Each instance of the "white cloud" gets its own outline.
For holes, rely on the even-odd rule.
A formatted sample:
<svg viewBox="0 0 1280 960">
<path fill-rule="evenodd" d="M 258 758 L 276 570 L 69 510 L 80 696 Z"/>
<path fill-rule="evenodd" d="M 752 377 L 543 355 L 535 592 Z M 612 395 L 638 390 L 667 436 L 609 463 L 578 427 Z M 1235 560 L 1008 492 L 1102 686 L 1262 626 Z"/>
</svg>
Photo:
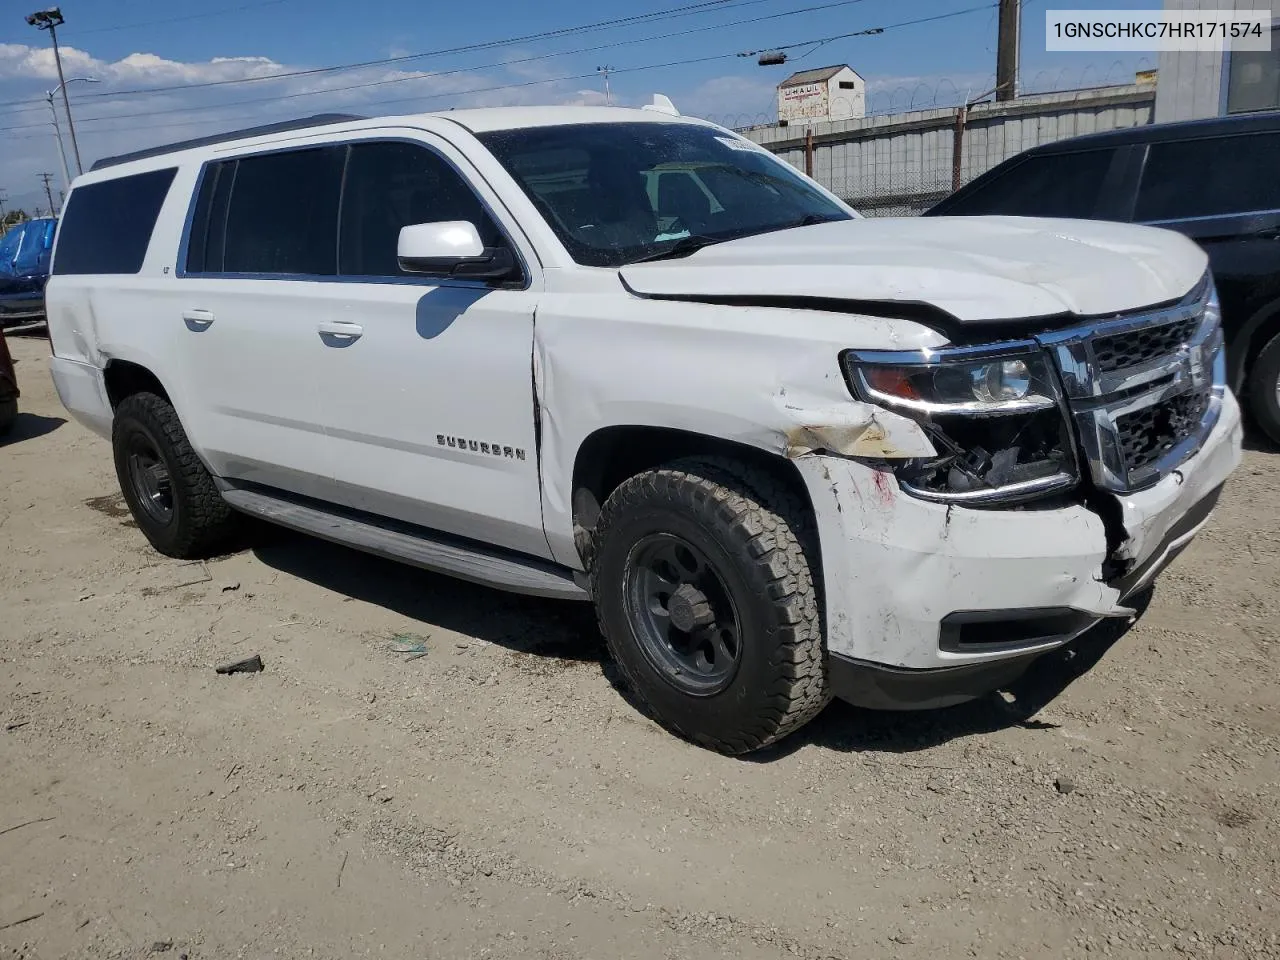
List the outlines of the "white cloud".
<svg viewBox="0 0 1280 960">
<path fill-rule="evenodd" d="M 661 84 L 655 85 L 659 92 L 666 92 L 683 114 L 708 119 L 726 126 L 743 126 L 773 122 L 776 118 L 776 78 L 762 74 L 758 76 L 728 75 L 707 80 L 691 90 L 683 92 L 661 90 Z"/>
<path fill-rule="evenodd" d="M 65 75 L 91 75 L 119 87 L 170 85 L 267 76 L 285 71 L 286 67 L 266 57 L 217 57 L 208 61 L 188 63 L 170 60 L 151 53 L 134 53 L 114 62 L 104 61 L 74 47 L 63 45 L 60 49 Z M 0 44 L 0 79 L 56 81 L 57 71 L 52 47 L 34 47 L 22 44 Z"/>
<path fill-rule="evenodd" d="M 98 97 L 98 93 L 270 77 L 307 68 L 257 56 L 220 57 L 194 62 L 175 61 L 150 52 L 136 52 L 113 62 L 97 58 L 75 47 L 61 47 L 65 75 L 95 77 L 102 82 L 93 87 L 79 83 L 70 87 L 81 150 L 86 167 L 97 158 L 230 129 L 322 112 L 343 111 L 372 114 L 400 114 L 454 107 L 604 102 L 603 90 L 579 89 L 584 83 L 555 81 L 573 70 L 534 61 L 481 72 L 468 69 L 433 72 L 386 66 L 188 90 L 164 90 L 117 99 Z M 0 123 L 7 148 L 0 156 L 0 184 L 8 193 L 10 205 L 47 206 L 37 173 L 53 171 L 61 182 L 60 165 L 43 95 L 58 81 L 51 48 L 21 44 L 0 44 L 0 101 L 16 105 L 0 108 Z"/>
</svg>

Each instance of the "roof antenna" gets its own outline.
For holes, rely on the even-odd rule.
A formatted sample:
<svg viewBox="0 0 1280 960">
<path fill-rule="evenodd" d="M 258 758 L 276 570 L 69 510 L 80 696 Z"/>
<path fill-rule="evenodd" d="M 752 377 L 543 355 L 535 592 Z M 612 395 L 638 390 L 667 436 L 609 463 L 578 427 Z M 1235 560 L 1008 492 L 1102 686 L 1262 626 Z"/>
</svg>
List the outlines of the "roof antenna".
<svg viewBox="0 0 1280 960">
<path fill-rule="evenodd" d="M 664 113 L 673 116 L 680 116 L 679 112 L 676 108 L 673 103 L 667 96 L 660 94 L 654 94 L 652 103 L 646 105 L 641 109 Z"/>
</svg>

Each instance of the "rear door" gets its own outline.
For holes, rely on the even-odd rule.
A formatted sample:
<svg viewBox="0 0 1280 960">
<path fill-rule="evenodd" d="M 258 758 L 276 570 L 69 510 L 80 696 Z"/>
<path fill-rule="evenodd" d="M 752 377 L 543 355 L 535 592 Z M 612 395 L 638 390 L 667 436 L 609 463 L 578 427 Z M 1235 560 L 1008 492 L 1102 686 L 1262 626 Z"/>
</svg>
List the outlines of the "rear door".
<svg viewBox="0 0 1280 960">
<path fill-rule="evenodd" d="M 229 479 L 258 483 L 312 497 L 329 498 L 332 492 L 332 467 L 319 388 L 319 370 L 327 349 L 322 332 L 329 317 L 336 274 L 337 219 L 345 145 L 326 145 L 257 154 L 208 163 L 204 169 L 179 268 L 173 323 L 182 325 L 183 384 L 191 402 L 185 419 L 214 473 Z"/>
</svg>

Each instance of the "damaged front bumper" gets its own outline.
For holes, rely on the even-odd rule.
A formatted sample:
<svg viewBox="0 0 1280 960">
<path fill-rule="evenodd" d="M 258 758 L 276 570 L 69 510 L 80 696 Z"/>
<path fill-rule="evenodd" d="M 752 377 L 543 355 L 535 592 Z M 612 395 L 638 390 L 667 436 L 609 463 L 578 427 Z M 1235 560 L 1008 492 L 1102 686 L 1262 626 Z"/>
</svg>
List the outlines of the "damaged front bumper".
<svg viewBox="0 0 1280 960">
<path fill-rule="evenodd" d="M 794 459 L 809 489 L 819 525 L 831 680 L 837 696 L 861 705 L 884 708 L 939 707 L 970 700 L 1013 678 L 1039 655 L 1063 645 L 1104 618 L 1131 616 L 1126 600 L 1149 585 L 1205 524 L 1226 479 L 1241 459 L 1240 411 L 1233 395 L 1225 393 L 1219 420 L 1196 454 L 1156 484 L 1134 494 L 1105 494 L 1108 520 L 1082 501 L 1063 506 L 994 510 L 930 503 L 905 494 L 890 471 L 843 457 L 813 454 Z"/>
</svg>

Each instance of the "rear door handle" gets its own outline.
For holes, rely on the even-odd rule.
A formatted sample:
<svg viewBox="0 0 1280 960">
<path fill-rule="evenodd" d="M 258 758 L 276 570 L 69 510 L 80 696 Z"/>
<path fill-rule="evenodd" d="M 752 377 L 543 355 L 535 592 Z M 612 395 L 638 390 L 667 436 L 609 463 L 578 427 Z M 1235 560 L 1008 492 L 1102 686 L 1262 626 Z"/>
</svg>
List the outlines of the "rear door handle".
<svg viewBox="0 0 1280 960">
<path fill-rule="evenodd" d="M 331 338 L 339 341 L 348 342 L 358 339 L 363 335 L 363 329 L 361 325 L 343 321 L 325 321 L 318 324 L 317 329 L 322 339 Z"/>
<path fill-rule="evenodd" d="M 194 329 L 205 329 L 214 322 L 214 315 L 211 311 L 203 309 L 189 309 L 182 312 L 182 318 L 189 328 Z"/>
</svg>

